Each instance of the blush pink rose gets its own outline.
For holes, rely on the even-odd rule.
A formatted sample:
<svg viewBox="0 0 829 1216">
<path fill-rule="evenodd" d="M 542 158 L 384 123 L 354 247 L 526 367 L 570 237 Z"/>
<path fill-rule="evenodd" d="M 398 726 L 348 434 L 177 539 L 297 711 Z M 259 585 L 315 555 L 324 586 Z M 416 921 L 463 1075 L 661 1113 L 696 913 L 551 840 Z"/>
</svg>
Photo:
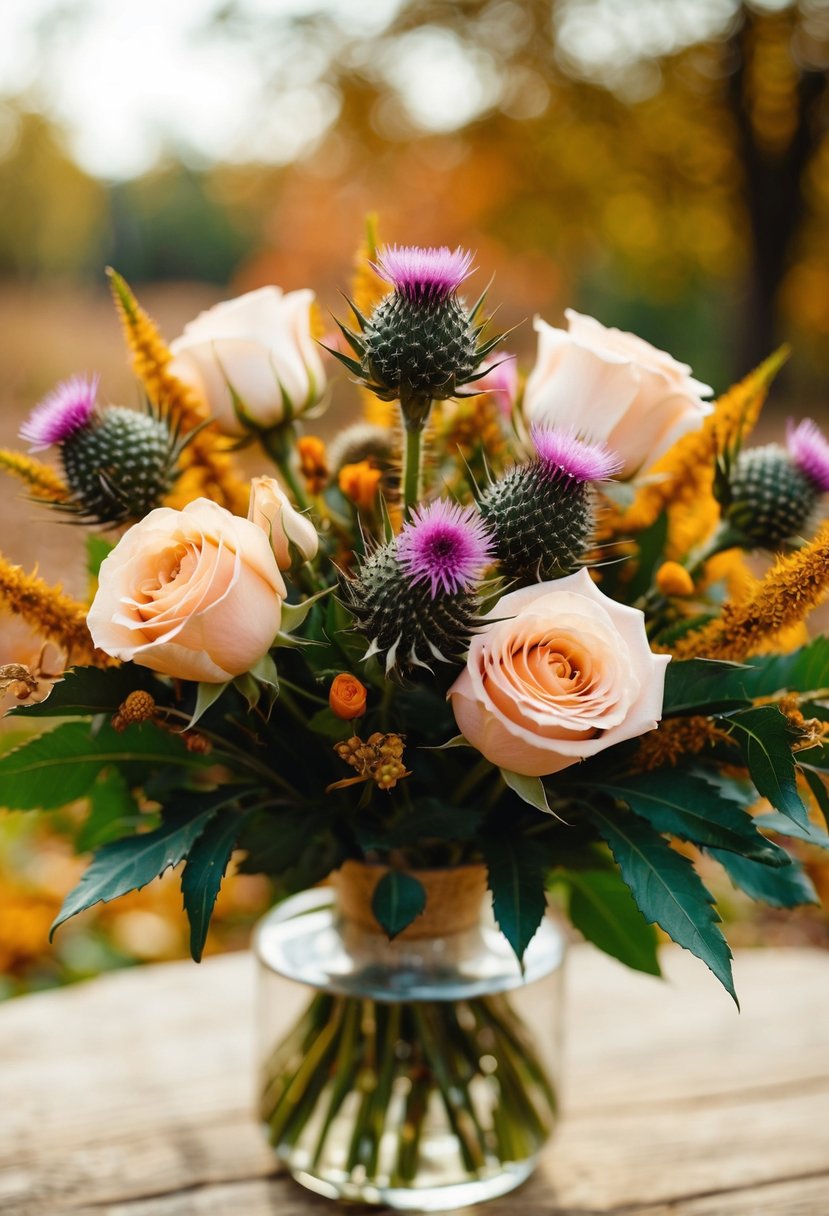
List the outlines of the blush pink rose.
<svg viewBox="0 0 829 1216">
<path fill-rule="evenodd" d="M 178 678 L 219 684 L 250 670 L 269 650 L 281 626 L 281 605 L 286 595 L 285 584 L 264 530 L 208 500 L 197 499 L 180 511 L 159 507 L 127 531 L 101 565 L 98 590 L 86 618 L 95 645 L 112 656 Z"/>
<path fill-rule="evenodd" d="M 318 404 L 327 383 L 318 347 L 311 334 L 311 311 L 315 296 L 307 289 L 284 293 L 277 286 L 267 286 L 214 306 L 187 324 L 182 335 L 171 343 L 170 373 L 192 388 L 225 434 L 243 435 L 250 429 L 270 429 Z"/>
<path fill-rule="evenodd" d="M 642 612 L 609 599 L 595 585 L 584 568 L 574 575 L 514 591 L 502 597 L 488 614 L 493 620 L 472 639 L 466 667 L 448 693 L 459 729 L 469 743 L 495 765 L 526 776 L 547 776 L 616 744 L 656 728 L 661 716 L 667 656 L 650 652 Z"/>
<path fill-rule="evenodd" d="M 556 329 L 537 317 L 534 325 L 539 336 L 537 360 L 526 384 L 523 405 L 526 422 L 572 430 L 592 441 L 602 441 L 624 462 L 620 477 L 627 480 L 655 463 L 683 435 L 699 428 L 714 406 L 701 399 L 713 390 L 692 377 L 690 368 L 635 335 L 604 326 L 594 319 L 567 309 L 568 330 Z"/>
</svg>

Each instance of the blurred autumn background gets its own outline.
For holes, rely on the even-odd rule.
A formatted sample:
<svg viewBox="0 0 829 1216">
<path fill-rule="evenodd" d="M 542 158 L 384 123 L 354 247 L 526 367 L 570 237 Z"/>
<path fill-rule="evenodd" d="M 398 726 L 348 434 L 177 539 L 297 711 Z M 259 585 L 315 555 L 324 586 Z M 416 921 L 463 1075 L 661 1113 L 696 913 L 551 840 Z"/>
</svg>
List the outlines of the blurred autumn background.
<svg viewBox="0 0 829 1216">
<path fill-rule="evenodd" d="M 128 279 L 170 339 L 201 307 L 262 284 L 315 288 L 324 309 L 339 310 L 367 212 L 376 212 L 386 241 L 471 246 L 482 278 L 494 272 L 500 327 L 519 326 L 510 343 L 526 369 L 533 357 L 532 314 L 557 324 L 569 305 L 639 334 L 691 364 L 696 375 L 721 390 L 786 340 L 794 352 L 769 404 L 765 432 L 772 435 L 788 412 L 829 422 L 829 0 L 371 0 L 145 0 L 137 7 L 96 0 L 3 0 L 0 10 L 0 446 L 15 446 L 20 420 L 55 381 L 73 372 L 100 371 L 105 399 L 136 401 L 102 271 L 111 263 Z M 0 826 L 0 997 L 137 959 L 183 956 L 186 944 L 177 884 L 162 881 L 61 931 L 54 948 L 46 947 L 47 927 L 80 868 L 59 824 L 17 814 Z M 6 556 L 84 594 L 83 538 L 19 497 L 18 486 L 0 483 L 1 546 Z M 262 883 L 240 877 L 224 884 L 213 948 L 239 944 L 268 897 Z M 793 932 L 773 923 L 761 926 L 735 897 L 732 912 L 744 941 Z M 818 913 L 788 919 L 802 938 L 827 939 Z M 118 836 L 119 823 L 97 823 L 81 848 Z M 342 419 L 350 401 L 347 383 L 337 384 L 331 418 Z"/>
</svg>

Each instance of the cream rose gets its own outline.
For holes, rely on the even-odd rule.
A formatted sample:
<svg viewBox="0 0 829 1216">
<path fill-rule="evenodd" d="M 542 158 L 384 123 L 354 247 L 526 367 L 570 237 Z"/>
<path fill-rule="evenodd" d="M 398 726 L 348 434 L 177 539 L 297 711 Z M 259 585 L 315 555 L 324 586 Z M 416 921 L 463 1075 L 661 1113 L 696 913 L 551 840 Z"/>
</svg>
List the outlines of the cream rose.
<svg viewBox="0 0 829 1216">
<path fill-rule="evenodd" d="M 503 596 L 489 613 L 493 621 L 472 639 L 466 667 L 448 693 L 459 729 L 467 740 L 494 764 L 525 776 L 550 775 L 602 750 L 655 728 L 661 716 L 665 670 L 669 656 L 651 654 L 641 611 L 617 603 L 601 593 L 584 568 L 574 575 L 521 589 Z"/>
<path fill-rule="evenodd" d="M 620 477 L 627 480 L 654 463 L 683 435 L 698 428 L 714 406 L 701 399 L 713 390 L 690 376 L 690 368 L 633 334 L 607 328 L 594 319 L 567 309 L 568 331 L 555 328 L 536 317 L 535 328 L 539 336 L 537 360 L 526 384 L 523 405 L 526 421 L 572 430 L 593 441 L 602 441 L 624 461 Z"/>
<path fill-rule="evenodd" d="M 298 512 L 276 479 L 269 477 L 256 477 L 252 480 L 248 518 L 268 535 L 279 569 L 287 572 L 293 564 L 292 546 L 302 561 L 310 561 L 317 554 L 319 542 L 316 530 L 308 517 Z"/>
<path fill-rule="evenodd" d="M 171 343 L 170 349 L 174 357 L 168 370 L 195 391 L 219 426 L 226 434 L 243 435 L 250 429 L 268 429 L 291 417 L 301 414 L 318 402 L 327 382 L 317 346 L 311 335 L 311 309 L 315 296 L 309 289 L 285 293 L 275 286 L 267 286 L 214 306 L 187 324 L 182 335 Z"/>
<path fill-rule="evenodd" d="M 286 587 L 265 533 L 253 523 L 236 516 L 209 500 L 199 498 L 180 511 L 159 507 L 127 531 L 101 565 L 99 587 L 86 619 L 95 645 L 112 656 L 174 677 L 211 683 L 224 682 L 251 669 L 266 654 L 278 632 Z"/>
</svg>

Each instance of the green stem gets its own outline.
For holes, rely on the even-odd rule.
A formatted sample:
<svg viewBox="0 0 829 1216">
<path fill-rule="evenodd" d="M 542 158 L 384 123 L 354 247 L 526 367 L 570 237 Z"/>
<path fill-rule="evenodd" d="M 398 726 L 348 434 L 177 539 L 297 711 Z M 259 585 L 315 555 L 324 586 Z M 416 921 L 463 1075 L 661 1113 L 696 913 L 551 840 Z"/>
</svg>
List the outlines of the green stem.
<svg viewBox="0 0 829 1216">
<path fill-rule="evenodd" d="M 263 447 L 277 466 L 297 505 L 303 511 L 311 510 L 311 502 L 294 470 L 291 458 L 296 446 L 296 431 L 292 423 L 285 422 L 270 430 L 261 432 L 259 436 Z"/>
<path fill-rule="evenodd" d="M 422 456 L 422 430 L 406 428 L 404 432 L 405 436 L 403 458 L 403 502 L 405 515 L 408 517 L 420 499 L 421 462 Z"/>
</svg>

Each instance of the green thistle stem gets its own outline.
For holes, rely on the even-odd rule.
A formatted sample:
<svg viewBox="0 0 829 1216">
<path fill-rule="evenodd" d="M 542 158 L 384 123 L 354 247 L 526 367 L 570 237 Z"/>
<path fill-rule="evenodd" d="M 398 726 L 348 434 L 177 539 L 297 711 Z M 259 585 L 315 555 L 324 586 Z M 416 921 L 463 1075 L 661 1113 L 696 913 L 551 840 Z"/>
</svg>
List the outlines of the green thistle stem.
<svg viewBox="0 0 829 1216">
<path fill-rule="evenodd" d="M 422 447 L 422 431 L 406 429 L 403 456 L 403 503 L 407 518 L 420 500 L 420 490 Z"/>
</svg>

